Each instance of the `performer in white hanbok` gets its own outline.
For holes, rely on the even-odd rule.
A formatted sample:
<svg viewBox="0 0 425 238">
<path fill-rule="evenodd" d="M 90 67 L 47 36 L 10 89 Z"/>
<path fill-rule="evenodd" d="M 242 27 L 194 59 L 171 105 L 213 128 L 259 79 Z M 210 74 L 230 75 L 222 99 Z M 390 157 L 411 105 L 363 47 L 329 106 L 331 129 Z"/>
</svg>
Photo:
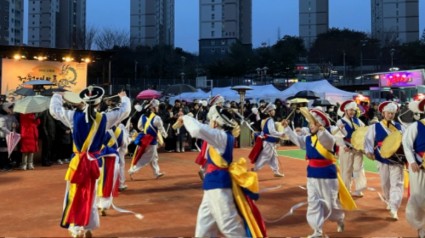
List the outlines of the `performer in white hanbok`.
<svg viewBox="0 0 425 238">
<path fill-rule="evenodd" d="M 104 94 L 104 90 L 100 87 L 94 86 L 90 86 L 82 91 L 79 96 L 85 103 L 78 106 L 77 110 L 67 110 L 63 106 L 62 94 L 53 94 L 50 104 L 50 112 L 53 117 L 58 120 L 71 129 L 74 143 L 74 155 L 70 161 L 68 170 L 65 177 L 67 184 L 62 217 L 61 226 L 68 229 L 73 237 L 91 236 L 91 230 L 95 229 L 99 227 L 99 216 L 95 205 L 96 197 L 96 181 L 100 174 L 97 158 L 99 154 L 107 130 L 121 121 L 130 114 L 131 106 L 130 101 L 125 92 L 118 93 L 122 100 L 119 110 L 106 113 L 100 113 L 96 111 L 101 99 Z M 64 98 L 73 104 L 77 100 L 68 92 L 64 92 Z"/>
<path fill-rule="evenodd" d="M 262 112 L 268 116 L 261 122 L 262 131 L 260 135 L 262 139 L 262 148 L 255 162 L 254 171 L 260 170 L 264 165 L 268 164 L 272 170 L 275 177 L 282 177 L 285 175 L 280 172 L 278 156 L 276 148 L 278 143 L 280 142 L 280 137 L 284 135 L 283 131 L 280 132 L 276 130 L 275 122 L 274 122 L 273 118 L 275 115 L 276 105 L 269 103 Z M 253 149 L 256 149 L 255 145 Z"/>
<path fill-rule="evenodd" d="M 337 172 L 336 161 L 334 154 L 335 140 L 334 136 L 325 128 L 330 128 L 330 122 L 326 114 L 319 110 L 315 109 L 309 110 L 310 116 L 305 116 L 309 122 L 310 135 L 303 136 L 297 135 L 289 126 L 286 120 L 283 122 L 284 132 L 292 142 L 301 148 L 306 150 L 306 159 L 308 160 L 307 173 L 307 193 L 308 197 L 307 220 L 314 233 L 308 237 L 320 237 L 324 236 L 323 227 L 326 218 L 337 223 L 337 231 L 342 232 L 345 226 L 344 221 L 345 214 L 341 203 L 348 204 L 344 209 L 354 209 L 355 205 L 344 185 L 345 184 L 339 184 Z M 340 190 L 341 185 L 345 190 Z"/>
<path fill-rule="evenodd" d="M 267 236 L 264 224 L 258 211 L 254 212 L 256 208 L 255 203 L 251 200 L 258 198 L 258 180 L 255 172 L 248 172 L 245 159 L 240 159 L 237 163 L 233 161 L 233 148 L 235 136 L 238 136 L 240 130 L 237 122 L 233 120 L 233 116 L 229 111 L 218 106 L 212 106 L 209 111 L 208 118 L 210 121 L 210 125 L 206 125 L 201 123 L 192 117 L 186 115 L 179 118 L 178 122 L 183 124 L 191 135 L 193 137 L 202 139 L 208 143 L 205 177 L 203 183 L 204 195 L 200 206 L 198 212 L 195 237 L 217 237 L 221 234 L 226 237 L 265 237 Z"/>
<path fill-rule="evenodd" d="M 393 220 L 398 220 L 398 215 L 397 213 L 402 201 L 404 188 L 403 165 L 400 161 L 381 158 L 380 149 L 385 138 L 390 134 L 397 131 L 403 132 L 404 130 L 403 126 L 399 123 L 393 120 L 398 108 L 397 104 L 391 101 L 385 101 L 379 105 L 378 110 L 382 115 L 383 119 L 378 123 L 370 125 L 366 135 L 364 147 L 367 157 L 371 159 L 376 159 L 380 176 L 381 184 L 381 188 L 383 193 L 383 197 L 387 204 L 387 210 L 390 210 L 390 215 Z"/>
<path fill-rule="evenodd" d="M 141 132 L 134 142 L 137 146 L 138 145 L 133 156 L 130 167 L 129 172 L 130 176 L 148 164 L 150 164 L 153 170 L 155 178 L 159 178 L 165 175 L 161 172 L 158 163 L 159 158 L 158 155 L 158 143 L 163 143 L 163 138 L 167 138 L 167 133 L 163 125 L 162 119 L 157 115 L 159 108 L 159 101 L 153 98 L 147 106 L 150 110 L 149 116 L 143 115 L 140 118 L 138 122 L 138 127 Z"/>
<path fill-rule="evenodd" d="M 408 126 L 403 136 L 403 147 L 405 155 L 409 165 L 409 176 L 410 194 L 406 208 L 406 218 L 409 224 L 418 231 L 419 237 L 424 238 L 425 236 L 425 170 L 424 166 L 425 152 L 425 119 L 414 122 Z M 409 109 L 416 113 L 424 113 L 425 105 L 425 98 L 420 101 L 413 101 L 409 103 Z"/>
<path fill-rule="evenodd" d="M 352 100 L 347 100 L 341 104 L 339 110 L 344 113 L 343 117 L 337 121 L 336 126 L 341 129 L 342 133 L 345 135 L 344 140 L 346 143 L 339 147 L 339 153 L 338 153 L 342 178 L 348 190 L 352 189 L 351 188 L 352 181 L 354 179 L 355 189 L 352 193 L 353 196 L 362 197 L 363 195 L 363 191 L 367 186 L 367 180 L 365 175 L 363 159 L 363 154 L 359 151 L 354 150 L 351 144 L 351 138 L 354 131 L 360 127 L 365 126 L 363 122 L 358 118 L 356 116 L 358 108 L 357 103 Z"/>
</svg>

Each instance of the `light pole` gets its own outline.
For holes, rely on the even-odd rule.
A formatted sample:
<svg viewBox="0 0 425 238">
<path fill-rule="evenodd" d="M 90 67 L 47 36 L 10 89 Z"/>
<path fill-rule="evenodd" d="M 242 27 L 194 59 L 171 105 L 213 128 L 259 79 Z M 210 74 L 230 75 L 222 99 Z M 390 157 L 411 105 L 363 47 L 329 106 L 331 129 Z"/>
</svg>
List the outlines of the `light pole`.
<svg viewBox="0 0 425 238">
<path fill-rule="evenodd" d="M 363 49 L 366 45 L 367 44 L 367 40 L 362 40 L 360 41 L 361 43 L 360 58 L 360 79 L 363 80 Z"/>
<path fill-rule="evenodd" d="M 184 81 L 185 73 L 183 72 L 180 73 L 181 76 L 182 84 L 186 83 Z"/>
<path fill-rule="evenodd" d="M 182 66 L 182 72 L 180 73 L 182 81 L 182 84 L 184 84 L 184 75 L 185 77 L 184 68 L 186 58 L 185 56 L 181 56 Z"/>
<path fill-rule="evenodd" d="M 265 79 L 265 77 L 267 73 L 268 67 L 264 66 L 263 68 L 256 68 L 257 73 L 260 78 L 261 84 L 263 84 L 263 76 Z"/>
<path fill-rule="evenodd" d="M 393 62 L 395 50 L 394 48 L 391 48 L 390 52 L 391 58 L 391 67 L 392 69 L 394 65 Z"/>
</svg>

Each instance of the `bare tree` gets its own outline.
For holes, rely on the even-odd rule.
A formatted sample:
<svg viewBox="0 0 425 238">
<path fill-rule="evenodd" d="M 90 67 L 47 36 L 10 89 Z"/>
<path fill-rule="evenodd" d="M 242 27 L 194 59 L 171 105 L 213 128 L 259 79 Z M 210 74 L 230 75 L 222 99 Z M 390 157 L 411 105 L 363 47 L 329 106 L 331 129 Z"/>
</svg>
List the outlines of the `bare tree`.
<svg viewBox="0 0 425 238">
<path fill-rule="evenodd" d="M 89 26 L 86 30 L 85 43 L 85 49 L 87 50 L 91 50 L 93 46 L 97 33 L 97 28 L 93 26 Z"/>
<path fill-rule="evenodd" d="M 111 49 L 115 46 L 123 47 L 131 45 L 130 44 L 129 33 L 124 30 L 116 30 L 110 29 L 106 28 L 108 29 L 104 29 L 95 37 L 94 42 L 96 46 L 99 50 L 107 50 Z"/>
</svg>

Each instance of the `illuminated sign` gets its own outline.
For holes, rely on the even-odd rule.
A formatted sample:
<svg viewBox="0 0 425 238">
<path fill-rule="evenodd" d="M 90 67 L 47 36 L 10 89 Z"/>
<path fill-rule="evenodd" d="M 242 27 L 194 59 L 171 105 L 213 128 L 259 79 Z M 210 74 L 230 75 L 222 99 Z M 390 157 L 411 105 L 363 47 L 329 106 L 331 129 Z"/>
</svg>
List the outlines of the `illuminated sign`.
<svg viewBox="0 0 425 238">
<path fill-rule="evenodd" d="M 2 59 L 2 68 L 1 93 L 6 94 L 7 92 L 21 88 L 24 83 L 34 80 L 47 80 L 53 83 L 58 87 L 61 87 L 70 91 L 78 92 L 85 88 L 87 84 L 87 63 L 67 62 L 47 61 L 25 60 Z"/>
<path fill-rule="evenodd" d="M 381 74 L 379 75 L 380 81 L 380 86 L 383 87 L 399 87 L 416 86 L 423 85 L 423 78 L 424 80 L 423 70 L 411 70 L 409 71 L 400 71 Z"/>
</svg>

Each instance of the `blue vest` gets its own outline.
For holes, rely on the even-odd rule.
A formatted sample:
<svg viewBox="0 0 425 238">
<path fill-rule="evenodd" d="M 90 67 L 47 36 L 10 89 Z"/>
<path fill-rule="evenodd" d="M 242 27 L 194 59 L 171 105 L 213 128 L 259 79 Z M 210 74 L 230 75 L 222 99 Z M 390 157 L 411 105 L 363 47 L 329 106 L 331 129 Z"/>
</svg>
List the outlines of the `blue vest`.
<svg viewBox="0 0 425 238">
<path fill-rule="evenodd" d="M 154 120 L 157 115 L 155 115 L 150 122 L 150 125 L 146 128 L 148 129 L 141 134 L 148 134 L 153 136 L 154 139 L 152 140 L 151 145 L 156 145 L 157 143 L 157 135 L 158 129 L 153 123 Z M 145 128 L 145 124 L 146 124 L 149 118 L 147 116 L 143 115 L 142 116 L 142 128 Z"/>
<path fill-rule="evenodd" d="M 425 136 L 422 135 L 425 135 L 425 125 L 420 121 L 418 121 L 417 124 L 417 130 L 418 132 L 414 142 L 413 147 L 416 153 L 418 153 L 425 152 Z M 416 156 L 415 155 L 415 159 L 418 164 L 421 164 L 421 162 L 417 160 Z"/>
<path fill-rule="evenodd" d="M 73 136 L 74 144 L 80 152 L 84 143 L 87 138 L 93 123 L 86 123 L 85 118 L 85 113 L 77 110 L 74 115 L 73 120 L 74 129 L 73 132 Z M 89 148 L 89 152 L 93 152 L 101 150 L 102 145 L 105 140 L 106 128 L 106 116 L 102 114 L 102 119 L 97 131 L 96 131 L 91 144 Z"/>
<path fill-rule="evenodd" d="M 347 131 L 347 135 L 343 138 L 345 139 L 350 140 L 355 129 L 351 127 L 351 124 L 342 119 L 341 120 L 344 125 L 345 130 Z M 360 123 L 358 118 L 354 117 L 353 119 L 353 123 L 357 125 L 358 126 L 360 126 Z"/>
<path fill-rule="evenodd" d="M 307 166 L 307 177 L 313 178 L 332 179 L 336 179 L 337 177 L 337 170 L 335 164 L 331 164 L 331 165 L 324 167 L 319 167 L 321 168 L 315 167 Z M 306 139 L 306 159 L 308 160 L 312 159 L 319 160 L 327 160 L 326 158 L 322 156 L 316 148 L 312 144 L 311 136 L 307 136 Z"/>
<path fill-rule="evenodd" d="M 382 163 L 389 164 L 391 164 L 391 161 L 387 159 L 382 158 L 378 150 L 379 147 L 379 150 L 381 146 L 378 146 L 378 143 L 382 142 L 388 135 L 387 131 L 385 129 L 382 125 L 381 123 L 376 123 L 375 126 L 375 136 L 374 147 L 376 147 L 376 149 L 374 151 L 375 159 Z M 401 125 L 398 123 L 396 121 L 394 126 L 398 129 L 397 130 L 401 131 Z"/>
<path fill-rule="evenodd" d="M 206 190 L 221 188 L 232 188 L 232 183 L 231 176 L 228 169 L 219 169 L 209 173 L 206 173 L 203 184 L 203 189 Z M 226 132 L 227 136 L 226 147 L 224 152 L 221 156 L 228 163 L 229 167 L 233 160 L 233 153 L 234 137 L 230 132 Z M 207 151 L 207 168 L 209 164 L 214 164 L 210 157 L 209 153 Z"/>
<path fill-rule="evenodd" d="M 274 121 L 273 120 L 272 118 L 268 118 L 265 123 L 262 131 L 263 133 L 263 135 L 270 135 L 270 133 L 267 125 L 269 121 L 270 120 Z M 278 143 L 280 140 L 280 138 L 274 137 L 267 137 L 265 140 L 265 141 L 273 143 Z"/>
</svg>

